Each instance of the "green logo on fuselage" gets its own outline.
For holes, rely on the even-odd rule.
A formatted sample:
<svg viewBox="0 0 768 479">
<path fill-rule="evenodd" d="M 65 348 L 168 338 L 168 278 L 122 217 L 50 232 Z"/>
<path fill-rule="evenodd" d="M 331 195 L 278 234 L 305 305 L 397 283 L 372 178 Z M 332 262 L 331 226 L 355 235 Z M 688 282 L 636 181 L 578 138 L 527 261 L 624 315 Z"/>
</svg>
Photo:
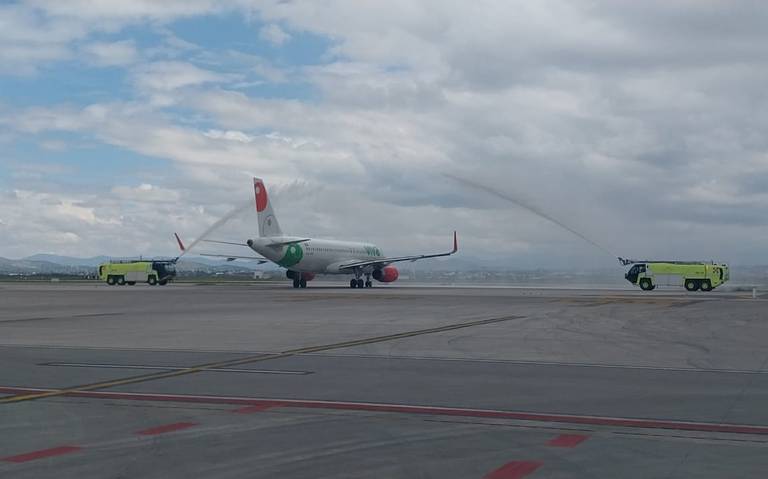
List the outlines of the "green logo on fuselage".
<svg viewBox="0 0 768 479">
<path fill-rule="evenodd" d="M 299 244 L 291 244 L 286 247 L 285 255 L 276 263 L 281 266 L 286 268 L 294 265 L 301 261 L 303 257 L 303 250 Z"/>
</svg>

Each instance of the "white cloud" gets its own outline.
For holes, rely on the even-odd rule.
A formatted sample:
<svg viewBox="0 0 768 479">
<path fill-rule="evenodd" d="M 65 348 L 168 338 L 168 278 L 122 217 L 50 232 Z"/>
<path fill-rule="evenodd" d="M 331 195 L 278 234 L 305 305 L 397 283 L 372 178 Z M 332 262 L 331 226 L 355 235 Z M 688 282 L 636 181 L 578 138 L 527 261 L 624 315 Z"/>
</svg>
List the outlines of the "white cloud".
<svg viewBox="0 0 768 479">
<path fill-rule="evenodd" d="M 62 2 L 55 0 L 26 0 L 26 4 L 46 12 L 49 16 L 62 17 L 76 17 L 91 21 L 97 20 L 106 21 L 131 21 L 146 20 L 169 21 L 179 17 L 193 16 L 219 12 L 232 8 L 226 6 L 226 2 L 215 0 L 166 0 L 159 2 L 152 0 L 134 0 L 127 2 L 108 0 L 70 0 L 66 2 Z"/>
<path fill-rule="evenodd" d="M 278 46 L 282 45 L 286 42 L 291 39 L 291 35 L 287 33 L 277 24 L 270 24 L 263 27 L 259 30 L 259 37 L 264 40 Z"/>
<path fill-rule="evenodd" d="M 177 191 L 160 187 L 147 183 L 143 183 L 135 187 L 123 186 L 116 186 L 112 188 L 112 193 L 123 200 L 139 202 L 164 202 L 168 203 L 180 201 L 182 195 Z"/>
<path fill-rule="evenodd" d="M 176 61 L 166 61 L 164 62 L 155 62 L 143 65 L 135 69 L 133 75 L 135 84 L 139 90 L 146 92 L 156 91 L 165 92 L 181 88 L 201 85 L 209 83 L 217 83 L 229 81 L 235 79 L 235 75 L 223 74 L 203 69 L 189 63 Z"/>
<path fill-rule="evenodd" d="M 768 71 L 765 9 L 719 2 L 645 2 L 642 7 L 612 2 L 524 2 L 483 0 L 470 4 L 437 1 L 345 2 L 243 0 L 235 2 L 90 2 L 84 11 L 83 3 L 33 2 L 43 14 L 27 16 L 16 10 L 16 28 L 0 29 L 0 45 L 19 45 L 41 54 L 32 66 L 69 56 L 72 43 L 86 37 L 88 28 L 150 21 L 158 29 L 180 16 L 239 10 L 268 23 L 258 34 L 280 44 L 282 28 L 324 36 L 332 49 L 308 67 L 276 65 L 260 57 L 168 40 L 146 58 L 160 59 L 184 54 L 187 60 L 136 65 L 129 74 L 139 94 L 132 100 L 104 101 L 86 108 L 50 106 L 3 113 L 7 129 L 30 133 L 58 130 L 78 133 L 138 154 L 173 161 L 181 181 L 196 185 L 199 202 L 209 205 L 229 202 L 234 195 L 248 195 L 246 171 L 269 178 L 271 184 L 290 185 L 295 177 L 325 188 L 311 208 L 301 208 L 302 195 L 285 194 L 283 210 L 297 216 L 283 220 L 299 234 L 344 232 L 405 251 L 415 234 L 425 250 L 443 230 L 466 229 L 465 243 L 482 251 L 505 248 L 523 262 L 529 254 L 552 265 L 572 252 L 591 260 L 588 246 L 534 217 L 443 180 L 438 173 L 449 171 L 472 176 L 533 199 L 545 209 L 623 251 L 662 255 L 673 252 L 689 257 L 727 251 L 766 258 L 755 244 L 755 229 L 765 228 L 768 144 L 764 135 L 768 122 L 763 80 Z M 137 224 L 157 216 L 134 199 L 170 187 L 168 179 L 152 181 L 150 190 L 120 185 L 113 191 L 114 211 L 131 210 Z M 313 90 L 307 101 L 259 97 L 262 82 L 303 82 Z M 180 208 L 192 232 L 194 220 L 211 219 L 195 210 Z M 47 27 L 54 33 L 40 41 L 29 33 Z M 691 233 L 685 242 L 675 235 L 680 227 Z M 655 241 L 647 242 L 645 232 L 654 231 Z M 165 107 L 184 105 L 183 114 Z M 370 226 L 371 211 L 381 224 Z M 226 90 L 247 87 L 248 94 Z M 403 239 L 403 228 L 415 233 Z"/>
<path fill-rule="evenodd" d="M 131 40 L 111 42 L 94 42 L 84 45 L 81 49 L 86 56 L 87 60 L 96 65 L 101 66 L 123 66 L 135 63 L 139 58 L 134 42 Z"/>
<path fill-rule="evenodd" d="M 225 131 L 213 129 L 205 132 L 204 135 L 209 138 L 240 142 L 243 143 L 250 143 L 254 141 L 254 137 L 245 133 L 241 131 L 229 130 Z"/>
</svg>

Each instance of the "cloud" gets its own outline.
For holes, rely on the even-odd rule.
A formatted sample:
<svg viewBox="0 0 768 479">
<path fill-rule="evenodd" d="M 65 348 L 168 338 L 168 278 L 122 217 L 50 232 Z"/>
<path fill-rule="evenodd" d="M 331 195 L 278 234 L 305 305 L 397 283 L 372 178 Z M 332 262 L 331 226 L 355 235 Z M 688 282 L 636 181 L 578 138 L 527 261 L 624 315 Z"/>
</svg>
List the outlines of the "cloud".
<svg viewBox="0 0 768 479">
<path fill-rule="evenodd" d="M 569 219 L 574 227 L 626 254 L 768 260 L 757 238 L 764 236 L 768 180 L 768 119 L 763 81 L 768 71 L 767 13 L 754 3 L 698 2 L 531 2 L 483 1 L 471 4 L 405 0 L 379 3 L 241 0 L 230 2 L 132 2 L 109 9 L 114 2 L 71 3 L 33 1 L 31 10 L 13 8 L 16 28 L 0 29 L 0 42 L 40 52 L 40 58 L 26 62 L 34 68 L 85 51 L 95 24 L 111 31 L 110 42 L 131 42 L 134 38 L 120 27 L 135 23 L 166 31 L 159 44 L 141 50 L 150 63 L 132 63 L 126 75 L 136 90 L 85 106 L 35 104 L 2 112 L 6 129 L 33 138 L 50 130 L 77 133 L 123 151 L 171 163 L 178 178 L 145 181 L 154 188 L 183 192 L 185 182 L 195 187 L 196 205 L 231 207 L 235 195 L 248 195 L 247 171 L 266 177 L 279 190 L 286 223 L 294 232 L 333 235 L 340 231 L 408 253 L 409 245 L 426 248 L 457 226 L 469 246 L 491 257 L 497 247 L 520 263 L 559 266 L 563 260 L 589 265 L 603 258 L 577 239 L 524 212 L 441 179 L 440 171 L 463 175 L 527 197 L 554 216 Z M 252 19 L 252 37 L 222 46 L 198 37 L 192 46 L 173 32 L 173 19 L 230 12 Z M 321 38 L 328 49 L 311 58 L 285 60 L 282 48 L 262 57 L 244 51 L 257 34 L 267 41 L 298 43 L 298 35 Z M 114 212 L 129 208 L 137 225 L 157 217 L 137 199 L 148 193 L 133 185 L 112 190 Z M 183 226 L 215 218 L 180 206 Z M 235 224 L 232 233 L 246 236 L 250 224 Z M 38 40 L 29 32 L 47 28 L 52 34 Z M 159 245 L 147 235 L 135 244 Z M 291 186 L 298 177 L 306 187 Z M 22 59 L 27 53 L 6 51 Z M 296 94 L 297 85 L 311 93 Z"/>
<path fill-rule="evenodd" d="M 179 192 L 174 190 L 163 188 L 147 183 L 143 183 L 135 187 L 123 186 L 116 186 L 112 188 L 112 193 L 121 199 L 130 201 L 143 202 L 175 202 L 180 200 L 181 196 Z"/>
<path fill-rule="evenodd" d="M 93 42 L 83 46 L 82 50 L 88 61 L 98 66 L 125 66 L 135 63 L 139 58 L 134 41 L 130 40 L 113 42 Z"/>
<path fill-rule="evenodd" d="M 13 4 L 0 5 L 0 74 L 29 75 L 36 73 L 39 66 L 51 62 L 65 60 L 72 56 L 71 42 L 86 35 L 88 30 L 77 21 L 61 20 L 53 20 L 45 17 L 20 5 Z M 39 32 L 46 32 L 42 36 Z"/>
<path fill-rule="evenodd" d="M 225 2 L 214 0 L 166 0 L 162 2 L 158 2 L 151 0 L 136 0 L 129 2 L 115 2 L 111 0 L 72 0 L 64 3 L 54 0 L 26 0 L 26 4 L 43 12 L 52 17 L 77 17 L 89 21 L 135 21 L 144 20 L 169 21 L 179 17 L 187 17 L 220 12 L 228 9 Z"/>
<path fill-rule="evenodd" d="M 213 129 L 205 132 L 204 135 L 209 138 L 240 142 L 243 143 L 251 143 L 256 138 L 241 131 L 229 130 L 225 131 Z"/>
<path fill-rule="evenodd" d="M 260 38 L 273 44 L 273 45 L 280 46 L 291 39 L 291 36 L 282 29 L 279 25 L 275 24 L 270 24 L 263 27 L 259 30 L 259 38 Z"/>
<path fill-rule="evenodd" d="M 140 66 L 134 70 L 133 75 L 134 84 L 141 91 L 148 92 L 155 91 L 166 92 L 184 87 L 197 86 L 209 83 L 219 83 L 229 81 L 236 78 L 232 75 L 219 73 L 200 68 L 190 63 L 175 61 L 165 61 L 163 62 L 154 62 Z"/>
</svg>

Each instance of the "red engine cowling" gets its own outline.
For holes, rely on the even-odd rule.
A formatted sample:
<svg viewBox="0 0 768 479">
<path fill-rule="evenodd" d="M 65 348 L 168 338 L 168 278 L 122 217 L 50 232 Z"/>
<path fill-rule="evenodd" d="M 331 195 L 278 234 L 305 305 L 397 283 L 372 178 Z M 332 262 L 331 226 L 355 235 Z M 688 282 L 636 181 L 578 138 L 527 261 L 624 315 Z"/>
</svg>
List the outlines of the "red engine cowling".
<svg viewBox="0 0 768 479">
<path fill-rule="evenodd" d="M 303 272 L 305 273 L 301 273 L 301 279 L 303 279 L 307 281 L 311 281 L 315 278 L 315 274 L 313 273 Z"/>
<path fill-rule="evenodd" d="M 399 273 L 397 269 L 393 266 L 387 266 L 381 269 L 375 270 L 372 274 L 373 278 L 378 281 L 386 283 L 393 282 L 398 279 Z"/>
</svg>

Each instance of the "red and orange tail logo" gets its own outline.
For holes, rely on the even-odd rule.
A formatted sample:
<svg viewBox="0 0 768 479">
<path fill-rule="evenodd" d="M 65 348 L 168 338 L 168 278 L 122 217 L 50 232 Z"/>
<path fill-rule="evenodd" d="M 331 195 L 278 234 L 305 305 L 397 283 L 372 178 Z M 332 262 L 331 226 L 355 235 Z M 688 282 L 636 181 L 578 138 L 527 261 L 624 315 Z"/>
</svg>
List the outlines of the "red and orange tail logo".
<svg viewBox="0 0 768 479">
<path fill-rule="evenodd" d="M 268 196 L 263 181 L 258 179 L 254 179 L 254 183 L 256 206 L 257 212 L 261 212 L 265 210 L 267 206 L 268 202 Z"/>
</svg>

